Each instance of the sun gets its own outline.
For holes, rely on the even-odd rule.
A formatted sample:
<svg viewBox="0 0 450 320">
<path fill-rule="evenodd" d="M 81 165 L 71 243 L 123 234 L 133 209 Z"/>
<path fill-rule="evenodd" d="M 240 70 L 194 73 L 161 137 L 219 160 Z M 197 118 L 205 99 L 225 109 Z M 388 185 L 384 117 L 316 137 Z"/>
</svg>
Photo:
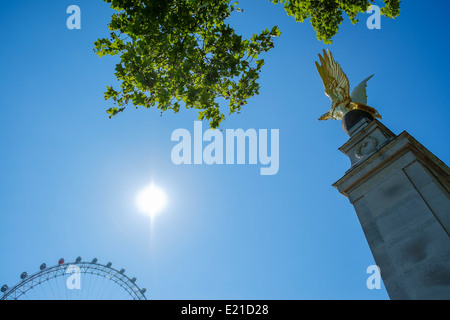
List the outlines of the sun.
<svg viewBox="0 0 450 320">
<path fill-rule="evenodd" d="M 137 204 L 139 211 L 152 217 L 162 211 L 166 207 L 167 203 L 167 196 L 163 189 L 158 187 L 153 184 L 147 187 L 140 192 L 137 197 Z"/>
</svg>

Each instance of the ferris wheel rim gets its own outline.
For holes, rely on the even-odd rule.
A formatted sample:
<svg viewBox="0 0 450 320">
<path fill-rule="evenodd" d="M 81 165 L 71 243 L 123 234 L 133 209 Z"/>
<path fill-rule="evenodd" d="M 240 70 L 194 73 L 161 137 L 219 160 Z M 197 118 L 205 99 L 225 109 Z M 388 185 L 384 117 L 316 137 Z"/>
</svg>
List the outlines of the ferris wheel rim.
<svg viewBox="0 0 450 320">
<path fill-rule="evenodd" d="M 125 290 L 133 300 L 147 300 L 145 294 L 146 288 L 141 288 L 135 283 L 136 278 L 131 279 L 124 273 L 124 269 L 119 271 L 113 267 L 111 261 L 106 264 L 98 263 L 96 258 L 91 261 L 81 261 L 80 257 L 74 262 L 66 262 L 62 258 L 57 264 L 50 267 L 45 267 L 36 272 L 31 275 L 27 275 L 25 272 L 21 274 L 26 276 L 19 282 L 12 287 L 7 289 L 0 298 L 0 300 L 16 300 L 34 287 L 43 283 L 59 277 L 63 277 L 66 273 L 67 268 L 71 266 L 76 266 L 80 268 L 80 274 L 89 274 L 103 277 L 112 281 L 117 284 Z M 38 282 L 33 283 L 34 279 Z M 51 276 L 44 277 L 49 274 Z"/>
</svg>

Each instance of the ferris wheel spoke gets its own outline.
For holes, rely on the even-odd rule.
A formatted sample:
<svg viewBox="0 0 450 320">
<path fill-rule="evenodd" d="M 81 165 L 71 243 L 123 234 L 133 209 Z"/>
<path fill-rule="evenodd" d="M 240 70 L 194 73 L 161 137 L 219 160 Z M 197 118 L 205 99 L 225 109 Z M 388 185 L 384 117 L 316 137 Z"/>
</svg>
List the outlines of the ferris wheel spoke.
<svg viewBox="0 0 450 320">
<path fill-rule="evenodd" d="M 59 286 L 61 290 L 61 293 L 60 300 L 68 300 L 68 293 L 67 282 L 66 284 L 64 273 L 63 274 L 63 275 L 57 278 L 59 280 L 60 284 Z"/>
<path fill-rule="evenodd" d="M 40 296 L 41 298 L 39 299 L 50 300 L 47 298 L 47 294 L 46 294 L 40 281 L 39 282 L 37 286 L 40 290 L 38 290 L 42 292 L 42 295 L 37 294 L 38 298 Z"/>
<path fill-rule="evenodd" d="M 112 287 L 115 283 L 114 280 L 111 279 L 113 278 L 108 275 L 107 278 L 105 278 L 106 285 L 103 287 L 102 294 L 102 300 L 110 299 L 112 298 L 108 298 L 112 296 L 110 294 L 111 290 L 111 285 Z M 106 280 L 109 279 L 108 281 Z"/>
</svg>

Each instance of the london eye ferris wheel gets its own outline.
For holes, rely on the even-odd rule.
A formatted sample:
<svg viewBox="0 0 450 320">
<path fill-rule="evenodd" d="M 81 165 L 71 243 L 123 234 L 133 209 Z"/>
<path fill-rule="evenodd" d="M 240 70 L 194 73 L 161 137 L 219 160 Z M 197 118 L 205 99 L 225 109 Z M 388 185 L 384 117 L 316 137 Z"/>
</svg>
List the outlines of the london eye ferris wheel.
<svg viewBox="0 0 450 320">
<path fill-rule="evenodd" d="M 41 264 L 38 271 L 30 275 L 24 271 L 20 276 L 20 281 L 11 287 L 5 284 L 1 287 L 0 300 L 147 300 L 145 295 L 146 289 L 138 287 L 135 277 L 129 278 L 125 273 L 125 268 L 118 270 L 113 268 L 111 262 L 104 264 L 99 263 L 97 257 L 90 261 L 83 261 L 80 256 L 73 262 L 66 262 L 65 259 L 61 259 L 54 265 L 49 267 L 44 263 Z"/>
</svg>

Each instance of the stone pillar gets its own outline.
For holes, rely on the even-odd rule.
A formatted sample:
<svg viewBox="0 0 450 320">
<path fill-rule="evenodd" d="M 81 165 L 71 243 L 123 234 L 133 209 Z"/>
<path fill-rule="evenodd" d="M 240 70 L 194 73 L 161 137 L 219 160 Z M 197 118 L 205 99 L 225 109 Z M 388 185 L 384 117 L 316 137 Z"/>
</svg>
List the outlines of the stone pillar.
<svg viewBox="0 0 450 320">
<path fill-rule="evenodd" d="M 391 299 L 450 299 L 450 169 L 405 131 L 397 136 L 381 123 L 370 116 L 362 114 L 355 118 L 351 124 L 342 122 L 351 138 L 339 149 L 350 158 L 351 166 L 342 178 L 333 185 L 353 204 L 376 263 L 380 268 L 385 287 Z"/>
</svg>

